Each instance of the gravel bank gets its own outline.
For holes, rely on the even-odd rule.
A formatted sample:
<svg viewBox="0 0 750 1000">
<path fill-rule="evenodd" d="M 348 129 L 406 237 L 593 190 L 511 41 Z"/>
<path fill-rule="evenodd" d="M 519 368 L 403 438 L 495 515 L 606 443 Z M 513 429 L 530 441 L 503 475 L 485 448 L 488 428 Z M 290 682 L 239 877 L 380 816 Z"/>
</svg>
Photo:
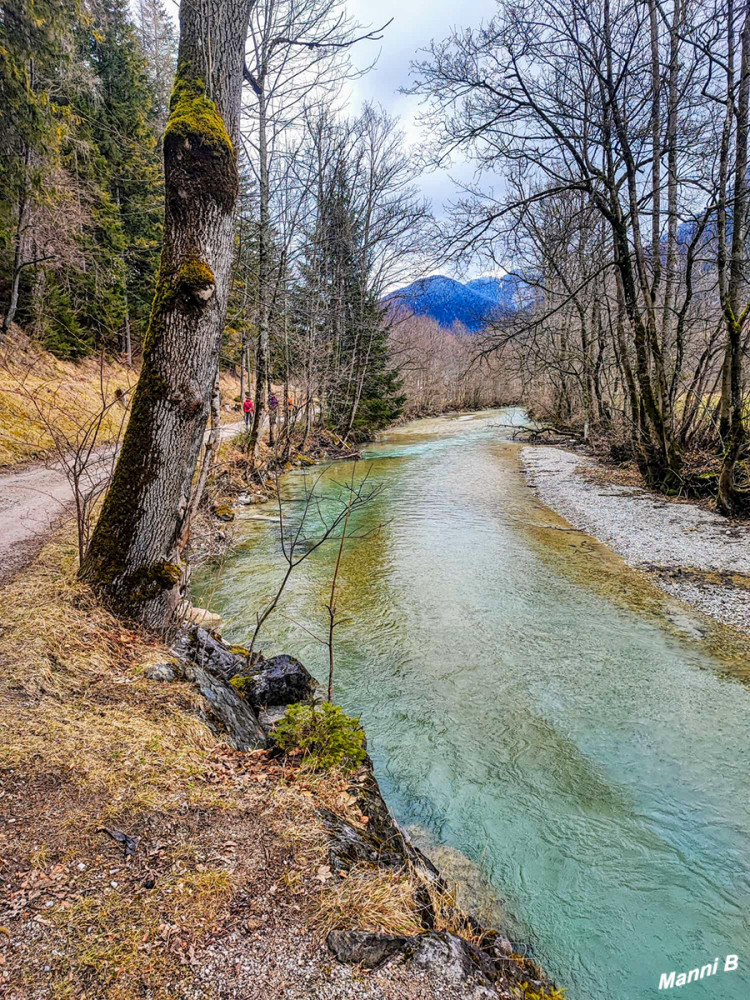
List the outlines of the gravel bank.
<svg viewBox="0 0 750 1000">
<path fill-rule="evenodd" d="M 750 593 L 733 575 L 750 575 L 750 528 L 728 521 L 719 515 L 688 504 L 670 502 L 642 489 L 615 485 L 607 487 L 586 480 L 585 470 L 597 468 L 596 460 L 552 447 L 539 446 L 523 448 L 522 458 L 526 474 L 541 500 L 567 519 L 572 525 L 606 543 L 631 566 L 648 571 L 654 582 L 666 592 L 692 605 L 719 622 L 750 632 Z"/>
</svg>

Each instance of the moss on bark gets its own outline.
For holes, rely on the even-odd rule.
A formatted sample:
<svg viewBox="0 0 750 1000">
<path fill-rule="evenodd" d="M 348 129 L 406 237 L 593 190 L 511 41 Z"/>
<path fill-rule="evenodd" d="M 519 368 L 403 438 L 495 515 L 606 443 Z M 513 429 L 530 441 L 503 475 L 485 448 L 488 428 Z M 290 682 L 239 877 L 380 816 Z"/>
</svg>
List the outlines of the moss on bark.
<svg viewBox="0 0 750 1000">
<path fill-rule="evenodd" d="M 170 115 L 164 137 L 165 165 L 167 173 L 176 172 L 177 185 L 167 185 L 170 208 L 178 214 L 194 206 L 196 197 L 203 199 L 207 193 L 226 210 L 231 210 L 238 194 L 236 153 L 224 121 L 214 102 L 207 98 L 203 79 L 191 77 L 189 66 L 182 65 L 178 69 L 170 105 Z"/>
</svg>

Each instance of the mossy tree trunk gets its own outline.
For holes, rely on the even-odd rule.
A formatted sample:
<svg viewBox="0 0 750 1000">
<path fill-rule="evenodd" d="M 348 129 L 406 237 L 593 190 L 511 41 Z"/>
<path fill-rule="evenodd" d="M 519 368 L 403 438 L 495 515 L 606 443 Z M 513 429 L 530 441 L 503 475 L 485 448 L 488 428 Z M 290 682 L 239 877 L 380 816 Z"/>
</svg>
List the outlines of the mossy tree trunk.
<svg viewBox="0 0 750 1000">
<path fill-rule="evenodd" d="M 179 602 L 182 575 L 178 547 L 189 505 L 192 480 L 210 406 L 227 306 L 238 183 L 236 148 L 239 125 L 245 41 L 251 0 L 185 0 L 180 4 L 180 39 L 178 65 L 164 142 L 165 174 L 165 227 L 159 276 L 144 348 L 143 367 L 133 400 L 131 416 L 110 489 L 80 572 L 115 610 L 156 630 L 168 626 Z"/>
</svg>

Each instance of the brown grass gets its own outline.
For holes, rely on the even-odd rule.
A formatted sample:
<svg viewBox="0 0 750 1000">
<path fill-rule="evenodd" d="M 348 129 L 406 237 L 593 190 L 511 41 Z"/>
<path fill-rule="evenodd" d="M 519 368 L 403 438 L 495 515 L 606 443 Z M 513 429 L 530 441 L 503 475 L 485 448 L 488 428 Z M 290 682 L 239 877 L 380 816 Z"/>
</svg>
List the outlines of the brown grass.
<svg viewBox="0 0 750 1000">
<path fill-rule="evenodd" d="M 76 363 L 59 360 L 26 338 L 16 326 L 0 353 L 0 468 L 47 458 L 57 451 L 52 432 L 53 427 L 59 442 L 73 442 L 83 425 L 95 418 L 102 408 L 102 399 L 112 405 L 117 389 L 131 398 L 139 372 L 109 359 L 102 364 L 99 358 L 88 358 Z M 107 410 L 97 436 L 97 443 L 104 444 L 118 439 L 127 420 L 127 408 L 118 401 Z M 223 372 L 221 382 L 223 401 L 234 408 L 240 379 Z M 222 421 L 231 423 L 241 420 L 240 412 L 222 410 Z"/>
<path fill-rule="evenodd" d="M 17 821 L 0 829 L 0 856 L 9 910 L 0 920 L 11 932 L 0 941 L 12 949 L 0 967 L 0 992 L 7 986 L 9 996 L 91 996 L 121 1000 L 142 994 L 145 983 L 155 996 L 170 996 L 166 982 L 184 971 L 185 950 L 195 946 L 219 918 L 231 893 L 234 873 L 224 864 L 206 864 L 213 843 L 226 839 L 224 816 L 238 805 L 238 791 L 217 778 L 216 752 L 221 745 L 194 713 L 198 697 L 189 684 L 157 684 L 142 676 L 147 665 L 169 659 L 167 648 L 124 625 L 95 603 L 87 589 L 75 580 L 75 547 L 64 537 L 46 546 L 37 565 L 0 590 L 3 618 L 0 636 L 0 770 L 4 812 Z M 135 857 L 125 860 L 120 846 L 98 831 L 105 826 L 145 838 Z M 152 870 L 159 875 L 154 888 L 143 889 L 142 881 Z"/>
<path fill-rule="evenodd" d="M 320 950 L 325 932 L 333 926 L 361 927 L 401 934 L 418 933 L 417 873 L 359 866 L 341 879 L 328 865 L 328 838 L 317 809 L 321 804 L 363 825 L 349 775 L 305 773 L 295 760 L 277 761 L 263 753 L 240 754 L 215 738 L 194 713 L 200 698 L 188 683 L 157 683 L 143 677 L 148 665 L 170 659 L 168 648 L 110 616 L 75 578 L 76 554 L 71 538 L 63 533 L 43 550 L 38 563 L 0 590 L 3 611 L 0 635 L 0 814 L 15 821 L 0 824 L 0 866 L 4 891 L 0 909 L 0 961 L 0 993 L 10 999 L 123 1000 L 144 996 L 166 1000 L 188 991 L 204 950 L 232 931 L 248 899 L 266 898 L 262 911 L 282 914 L 286 934 L 304 936 Z M 127 858 L 105 828 L 140 838 L 136 855 Z M 456 930 L 456 913 L 446 904 L 439 925 Z"/>
<path fill-rule="evenodd" d="M 335 873 L 328 864 L 329 836 L 317 809 L 322 806 L 346 818 L 354 827 L 364 825 L 354 796 L 350 794 L 352 778 L 336 772 L 318 773 L 301 770 L 287 773 L 286 778 L 274 788 L 267 813 L 279 836 L 290 848 L 291 858 L 282 875 L 283 884 L 304 902 L 310 924 L 322 939 L 334 928 L 353 929 L 407 936 L 419 933 L 424 929 L 420 919 L 419 894 L 427 891 L 435 913 L 435 927 L 479 943 L 476 928 L 456 905 L 457 886 L 442 886 L 411 865 L 406 864 L 400 869 L 389 869 L 367 864 L 354 865 L 345 875 Z"/>
<path fill-rule="evenodd" d="M 355 866 L 343 877 L 331 876 L 333 886 L 320 892 L 314 916 L 316 926 L 325 934 L 333 928 L 357 928 L 370 931 L 398 935 L 414 935 L 423 930 L 415 903 L 415 884 L 408 872 L 385 869 L 363 864 Z"/>
<path fill-rule="evenodd" d="M 55 443 L 51 431 L 53 426 L 61 437 L 72 439 L 86 421 L 93 419 L 102 407 L 102 398 L 112 403 L 117 389 L 130 395 L 137 379 L 137 372 L 121 365 L 108 362 L 101 366 L 98 359 L 90 358 L 77 363 L 62 361 L 41 350 L 16 332 L 0 358 L 0 467 L 44 458 L 55 452 Z M 127 410 L 118 402 L 104 416 L 98 439 L 102 443 L 117 439 Z"/>
</svg>

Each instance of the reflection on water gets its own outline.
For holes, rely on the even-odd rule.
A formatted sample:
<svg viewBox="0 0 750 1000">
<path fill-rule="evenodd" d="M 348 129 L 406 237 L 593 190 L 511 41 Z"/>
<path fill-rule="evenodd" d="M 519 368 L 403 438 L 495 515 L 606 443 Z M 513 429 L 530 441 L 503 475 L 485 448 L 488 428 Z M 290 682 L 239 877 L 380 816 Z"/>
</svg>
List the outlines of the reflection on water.
<svg viewBox="0 0 750 1000">
<path fill-rule="evenodd" d="M 659 973 L 693 968 L 731 952 L 740 955 L 740 970 L 689 985 L 689 997 L 746 1000 L 749 994 L 750 810 L 746 781 L 750 762 L 750 691 L 719 673 L 722 667 L 701 645 L 702 626 L 623 567 L 603 546 L 573 531 L 535 500 L 519 473 L 517 449 L 505 424 L 520 420 L 519 411 L 421 421 L 391 433 L 365 455 L 383 492 L 362 515 L 360 527 L 383 526 L 345 551 L 338 607 L 353 620 L 341 628 L 337 646 L 336 700 L 362 718 L 383 790 L 399 819 L 470 858 L 503 899 L 514 933 L 529 940 L 538 958 L 568 991 L 571 1000 L 636 1000 L 658 996 Z M 245 525 L 246 541 L 220 572 L 203 570 L 195 602 L 221 612 L 235 641 L 249 636 L 256 611 L 272 593 L 283 570 L 276 525 L 256 520 Z M 320 632 L 337 548 L 333 542 L 302 564 L 288 587 L 281 615 L 271 618 L 259 644 L 268 652 L 293 651 L 322 679 L 326 676 L 326 650 L 302 629 Z M 351 467 L 330 466 L 322 484 L 342 480 Z M 299 495 L 302 477 L 292 474 L 284 485 L 290 496 Z"/>
</svg>

